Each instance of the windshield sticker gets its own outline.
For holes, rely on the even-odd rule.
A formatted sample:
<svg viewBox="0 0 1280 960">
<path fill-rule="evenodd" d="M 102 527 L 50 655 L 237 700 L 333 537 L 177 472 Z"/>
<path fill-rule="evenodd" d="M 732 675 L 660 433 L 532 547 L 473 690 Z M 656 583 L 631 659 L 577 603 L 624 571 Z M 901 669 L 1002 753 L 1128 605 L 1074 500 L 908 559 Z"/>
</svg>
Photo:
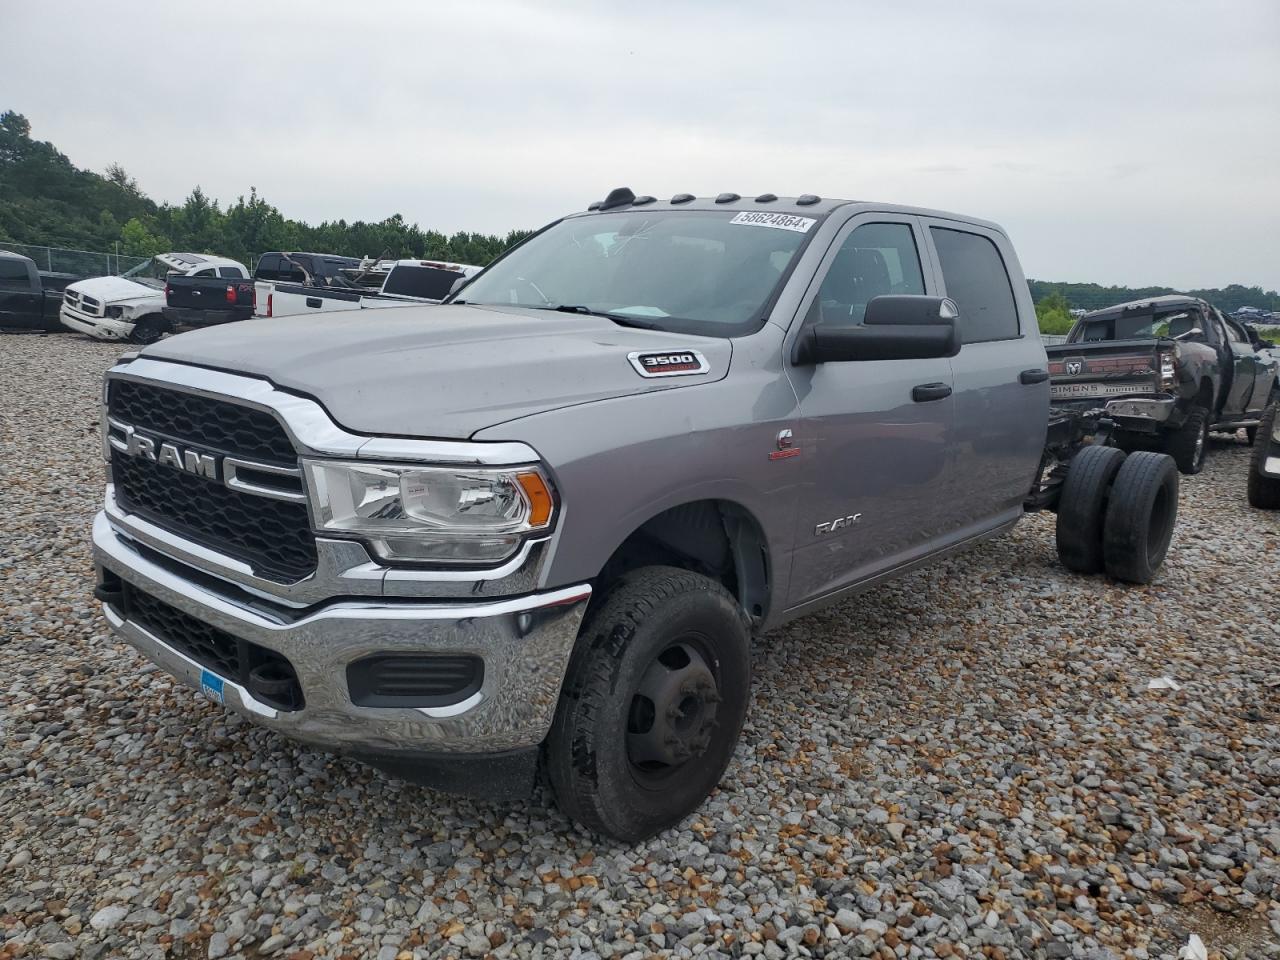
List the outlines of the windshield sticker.
<svg viewBox="0 0 1280 960">
<path fill-rule="evenodd" d="M 778 213 L 760 212 L 744 212 L 736 215 L 729 223 L 783 229 L 806 234 L 817 221 L 812 218 Z"/>
</svg>

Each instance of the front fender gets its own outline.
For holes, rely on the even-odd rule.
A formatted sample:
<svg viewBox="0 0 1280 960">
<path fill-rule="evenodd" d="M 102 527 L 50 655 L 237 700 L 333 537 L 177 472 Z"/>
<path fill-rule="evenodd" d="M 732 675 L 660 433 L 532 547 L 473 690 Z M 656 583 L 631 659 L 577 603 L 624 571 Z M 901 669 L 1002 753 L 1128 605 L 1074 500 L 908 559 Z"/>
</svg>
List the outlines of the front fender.
<svg viewBox="0 0 1280 960">
<path fill-rule="evenodd" d="M 773 596 L 787 596 L 797 503 L 801 493 L 803 455 L 776 458 L 779 430 L 798 427 L 798 404 L 793 390 L 781 372 L 780 330 L 777 336 L 761 334 L 755 336 L 779 342 L 762 347 L 753 362 L 736 343 L 731 374 L 719 382 L 588 403 L 542 413 L 478 432 L 476 440 L 520 440 L 537 450 L 551 471 L 561 499 L 561 512 L 554 546 L 543 586 L 592 580 L 626 538 L 651 518 L 673 507 L 701 500 L 729 501 L 754 517 L 765 539 L 771 565 Z"/>
</svg>

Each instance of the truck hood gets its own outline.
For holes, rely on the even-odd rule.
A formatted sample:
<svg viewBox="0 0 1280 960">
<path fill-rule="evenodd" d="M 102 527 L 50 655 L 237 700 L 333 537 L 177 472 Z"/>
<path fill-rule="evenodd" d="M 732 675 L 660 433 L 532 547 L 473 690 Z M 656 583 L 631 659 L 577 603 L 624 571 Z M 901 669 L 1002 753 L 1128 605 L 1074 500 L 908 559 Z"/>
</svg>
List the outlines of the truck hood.
<svg viewBox="0 0 1280 960">
<path fill-rule="evenodd" d="M 157 288 L 146 284 L 116 276 L 106 276 L 79 281 L 69 285 L 66 289 L 95 298 L 104 303 L 115 303 L 138 299 L 163 298 L 163 287 Z"/>
<path fill-rule="evenodd" d="M 356 433 L 460 440 L 500 423 L 570 405 L 721 380 L 727 373 L 732 352 L 729 340 L 620 327 L 606 318 L 514 308 L 442 305 L 338 312 L 317 316 L 249 320 L 171 337 L 142 351 L 145 357 L 188 363 L 266 378 L 278 387 L 314 397 L 343 428 Z M 707 372 L 656 378 L 642 377 L 629 359 L 630 352 L 698 351 L 706 360 Z"/>
</svg>

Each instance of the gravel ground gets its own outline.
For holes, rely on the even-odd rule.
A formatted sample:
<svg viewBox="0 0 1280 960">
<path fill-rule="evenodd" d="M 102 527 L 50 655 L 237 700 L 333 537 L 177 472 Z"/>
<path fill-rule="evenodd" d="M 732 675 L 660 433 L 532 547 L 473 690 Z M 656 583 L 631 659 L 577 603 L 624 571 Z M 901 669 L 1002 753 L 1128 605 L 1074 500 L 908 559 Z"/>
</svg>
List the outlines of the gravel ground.
<svg viewBox="0 0 1280 960">
<path fill-rule="evenodd" d="M 110 636 L 90 594 L 89 524 L 102 492 L 95 404 L 101 372 L 121 349 L 68 336 L 0 338 L 0 408 L 4 440 L 0 611 L 0 960 L 16 957 L 503 957 L 699 955 L 939 957 L 1174 957 L 1194 931 L 1216 956 L 1280 957 L 1280 518 L 1249 509 L 1244 498 L 1246 447 L 1220 439 L 1204 474 L 1184 481 L 1179 528 L 1164 572 L 1149 589 L 1066 575 L 1054 560 L 1051 516 L 1032 518 L 1010 536 L 766 636 L 755 648 L 755 701 L 737 756 L 718 793 L 686 824 L 634 849 L 608 845 L 579 832 L 542 800 L 500 806 L 436 795 L 257 730 L 174 682 Z M 1147 690 L 1149 679 L 1175 677 L 1182 689 Z"/>
</svg>

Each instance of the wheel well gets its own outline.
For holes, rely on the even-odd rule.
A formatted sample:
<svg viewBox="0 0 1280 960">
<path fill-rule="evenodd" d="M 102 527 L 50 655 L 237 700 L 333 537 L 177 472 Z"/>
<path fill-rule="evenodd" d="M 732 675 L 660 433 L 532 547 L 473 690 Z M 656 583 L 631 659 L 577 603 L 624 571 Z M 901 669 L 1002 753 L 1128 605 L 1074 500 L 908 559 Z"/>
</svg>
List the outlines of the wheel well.
<svg viewBox="0 0 1280 960">
<path fill-rule="evenodd" d="M 1212 414 L 1214 411 L 1214 399 L 1212 381 L 1205 377 L 1201 382 L 1197 397 L 1197 403 L 1202 406 Z"/>
<path fill-rule="evenodd" d="M 703 574 L 722 583 L 734 596 L 752 621 L 757 622 L 767 614 L 769 604 L 770 574 L 767 545 L 760 525 L 749 511 L 730 501 L 704 500 L 676 506 L 656 515 L 630 534 L 605 563 L 597 579 L 594 596 L 603 599 L 613 581 L 630 570 L 652 565 L 673 566 Z"/>
</svg>

